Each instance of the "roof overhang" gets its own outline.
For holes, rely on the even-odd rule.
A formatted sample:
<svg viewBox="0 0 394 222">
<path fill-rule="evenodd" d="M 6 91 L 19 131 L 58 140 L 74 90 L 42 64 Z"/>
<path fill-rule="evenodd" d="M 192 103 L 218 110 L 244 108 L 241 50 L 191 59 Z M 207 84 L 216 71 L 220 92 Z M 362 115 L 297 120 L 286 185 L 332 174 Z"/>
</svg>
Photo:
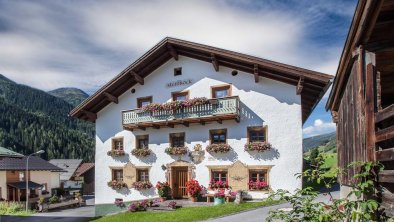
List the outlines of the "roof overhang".
<svg viewBox="0 0 394 222">
<path fill-rule="evenodd" d="M 70 112 L 71 116 L 94 122 L 97 117 L 97 113 L 111 102 L 117 102 L 117 98 L 130 88 L 137 84 L 144 85 L 144 78 L 173 57 L 177 61 L 179 55 L 188 57 L 211 63 L 216 71 L 222 66 L 242 71 L 254 75 L 255 82 L 258 82 L 259 76 L 268 78 L 296 86 L 296 93 L 301 95 L 302 114 L 303 122 L 305 122 L 330 85 L 333 76 L 264 59 L 223 49 L 167 37 L 161 41 L 141 57 L 129 66 L 95 93 L 88 98 Z"/>
</svg>

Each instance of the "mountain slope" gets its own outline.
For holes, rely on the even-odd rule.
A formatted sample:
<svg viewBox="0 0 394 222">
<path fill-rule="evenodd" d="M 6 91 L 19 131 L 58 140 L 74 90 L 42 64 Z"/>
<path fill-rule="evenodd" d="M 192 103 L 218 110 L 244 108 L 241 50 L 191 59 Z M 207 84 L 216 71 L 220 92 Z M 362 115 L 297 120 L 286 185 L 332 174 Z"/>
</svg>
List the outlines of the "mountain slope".
<svg viewBox="0 0 394 222">
<path fill-rule="evenodd" d="M 78 105 L 90 95 L 87 94 L 82 90 L 75 88 L 61 88 L 50 91 L 48 91 L 49 94 L 62 99 L 66 101 L 75 107 L 76 106 Z"/>
<path fill-rule="evenodd" d="M 47 159 L 58 158 L 82 158 L 85 160 L 94 160 L 94 125 L 92 124 L 68 117 L 69 112 L 74 106 L 63 100 L 51 95 L 43 91 L 15 83 L 0 75 L 0 146 L 6 147 L 23 154 L 28 154 L 41 149 L 47 152 L 42 156 Z"/>
<path fill-rule="evenodd" d="M 307 138 L 306 137 L 303 141 L 303 149 L 305 153 L 311 149 L 321 146 L 325 146 L 328 148 L 324 148 L 328 150 L 330 148 L 335 148 L 336 144 L 336 134 L 335 132 L 331 132 L 333 133 L 324 134 Z"/>
</svg>

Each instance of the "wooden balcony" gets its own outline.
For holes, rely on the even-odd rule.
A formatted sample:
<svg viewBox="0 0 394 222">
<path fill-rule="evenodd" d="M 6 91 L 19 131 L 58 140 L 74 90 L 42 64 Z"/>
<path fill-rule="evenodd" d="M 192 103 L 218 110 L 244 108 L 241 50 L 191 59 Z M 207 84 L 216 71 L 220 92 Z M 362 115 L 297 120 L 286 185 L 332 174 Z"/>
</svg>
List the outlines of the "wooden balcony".
<svg viewBox="0 0 394 222">
<path fill-rule="evenodd" d="M 239 98 L 235 96 L 233 97 L 229 97 L 214 99 L 210 99 L 208 104 L 201 105 L 174 110 L 166 111 L 168 110 L 149 112 L 143 112 L 139 109 L 130 110 L 126 111 L 122 111 L 122 123 L 124 128 L 129 130 L 138 129 L 145 130 L 146 127 L 152 127 L 158 129 L 161 127 L 174 127 L 174 125 L 181 124 L 188 127 L 190 123 L 198 123 L 203 125 L 207 122 L 212 122 L 216 121 L 221 124 L 223 120 L 234 120 L 239 121 Z"/>
</svg>

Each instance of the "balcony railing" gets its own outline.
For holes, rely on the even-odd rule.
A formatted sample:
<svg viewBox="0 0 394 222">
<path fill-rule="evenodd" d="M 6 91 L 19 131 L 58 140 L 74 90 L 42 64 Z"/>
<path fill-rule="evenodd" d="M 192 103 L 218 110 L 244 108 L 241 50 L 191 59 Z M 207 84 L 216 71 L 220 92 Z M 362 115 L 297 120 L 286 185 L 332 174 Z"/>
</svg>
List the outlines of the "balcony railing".
<svg viewBox="0 0 394 222">
<path fill-rule="evenodd" d="M 126 111 L 122 111 L 122 118 L 123 126 L 130 128 L 146 127 L 153 126 L 159 126 L 171 124 L 181 124 L 197 122 L 219 121 L 229 119 L 234 119 L 239 120 L 239 97 L 224 97 L 226 98 L 210 99 L 208 104 L 187 107 L 176 110 L 165 110 L 149 112 L 149 111 L 143 112 L 139 109 L 130 110 Z"/>
</svg>

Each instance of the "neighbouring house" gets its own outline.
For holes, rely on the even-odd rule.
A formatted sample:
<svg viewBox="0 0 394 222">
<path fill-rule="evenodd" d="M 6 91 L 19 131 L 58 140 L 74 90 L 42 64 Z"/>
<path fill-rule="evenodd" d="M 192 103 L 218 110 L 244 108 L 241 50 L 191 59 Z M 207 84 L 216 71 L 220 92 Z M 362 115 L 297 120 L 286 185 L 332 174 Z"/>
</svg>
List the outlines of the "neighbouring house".
<svg viewBox="0 0 394 222">
<path fill-rule="evenodd" d="M 48 162 L 64 170 L 65 171 L 60 174 L 60 187 L 64 189 L 65 190 L 72 192 L 79 192 L 83 189 L 82 188 L 83 181 L 75 179 L 75 173 L 82 163 L 82 159 L 53 159 Z"/>
<path fill-rule="evenodd" d="M 94 163 L 82 163 L 76 171 L 75 170 L 74 178 L 83 182 L 83 189 L 82 191 L 84 195 L 90 195 L 94 194 L 94 189 L 95 185 L 94 180 L 95 182 L 95 170 Z"/>
<path fill-rule="evenodd" d="M 331 110 L 334 121 L 337 125 L 337 142 L 338 164 L 340 168 L 345 168 L 354 161 L 378 161 L 384 165 L 384 171 L 378 175 L 378 183 L 383 187 L 379 199 L 388 216 L 394 216 L 394 104 L 394 6 L 393 1 L 385 0 L 359 0 L 342 54 L 337 72 L 326 108 Z M 356 169 L 352 169 L 346 174 L 342 175 L 339 179 L 341 186 L 341 197 L 346 196 L 350 191 Z"/>
<path fill-rule="evenodd" d="M 245 190 L 250 198 L 267 198 L 267 190 L 274 189 L 294 190 L 302 187 L 302 181 L 293 175 L 302 172 L 302 126 L 329 87 L 332 76 L 235 52 L 172 38 L 165 38 L 72 111 L 69 115 L 96 123 L 95 198 L 97 216 L 103 213 L 106 205 L 112 209 L 115 198 L 122 198 L 126 201 L 132 201 L 159 197 L 154 187 L 157 181 L 169 181 L 174 199 L 187 197 L 185 182 L 193 178 L 206 187 L 210 188 L 210 184 L 227 184 L 234 190 Z M 137 182 L 153 183 L 153 188 L 142 189 Z M 255 186 L 262 181 L 267 186 Z"/>
<path fill-rule="evenodd" d="M 0 147 L 0 199 L 11 201 L 26 201 L 26 167 L 27 157 L 2 147 Z M 59 174 L 64 170 L 51 164 L 47 161 L 36 156 L 29 157 L 28 186 L 30 190 L 29 202 L 36 202 L 39 197 L 49 197 L 53 194 L 53 189 L 59 188 L 60 185 Z"/>
</svg>

